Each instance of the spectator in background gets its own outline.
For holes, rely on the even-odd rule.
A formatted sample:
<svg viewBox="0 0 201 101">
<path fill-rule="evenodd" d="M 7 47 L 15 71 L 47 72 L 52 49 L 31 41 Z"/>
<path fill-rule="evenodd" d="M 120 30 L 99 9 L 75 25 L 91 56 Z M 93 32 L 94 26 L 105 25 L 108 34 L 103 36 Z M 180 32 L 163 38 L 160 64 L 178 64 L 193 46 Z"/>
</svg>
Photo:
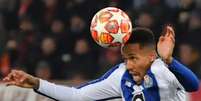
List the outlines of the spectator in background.
<svg viewBox="0 0 201 101">
<path fill-rule="evenodd" d="M 177 13 L 177 17 L 176 22 L 178 23 L 177 27 L 179 32 L 177 33 L 183 34 L 187 32 L 188 30 L 187 31 L 188 27 L 188 22 L 190 18 L 191 14 L 192 11 L 196 9 L 195 4 L 195 0 L 180 0 L 179 5 L 180 5 Z M 177 9 L 172 9 L 175 11 L 177 11 Z M 172 19 L 175 19 L 173 15 Z"/>
<path fill-rule="evenodd" d="M 64 33 L 65 29 L 64 31 L 65 26 L 62 20 L 58 19 L 54 19 L 52 22 L 51 27 L 50 25 L 51 29 L 51 32 L 54 34 L 58 34 L 59 37 L 59 33 L 60 34 Z"/>
<path fill-rule="evenodd" d="M 3 50 L 3 51 L 0 58 L 0 78 L 4 77 L 5 76 L 10 72 L 11 68 L 12 65 L 13 67 L 12 63 L 15 58 L 16 60 L 16 52 L 17 42 L 13 40 L 8 40 L 8 42 L 7 42 L 5 50 Z M 10 61 L 12 60 L 12 62 Z"/>
<path fill-rule="evenodd" d="M 201 15 L 200 10 L 194 10 L 194 12 L 193 10 L 189 16 L 189 19 L 187 23 L 188 23 L 186 29 L 181 31 L 185 31 L 185 32 L 178 34 L 178 38 L 179 38 L 181 42 L 187 40 L 192 42 L 196 44 L 197 45 L 201 45 L 201 40 L 197 38 L 200 38 L 201 36 Z M 201 50 L 201 46 L 200 49 L 198 50 Z"/>
<path fill-rule="evenodd" d="M 6 41 L 7 35 L 6 30 L 4 24 L 5 26 L 4 21 L 5 23 L 4 19 L 5 20 L 3 15 L 4 14 L 0 13 L 0 34 L 1 32 L 0 37 L 0 54 L 2 51 L 2 49 Z"/>
<path fill-rule="evenodd" d="M 197 9 L 198 10 L 194 10 L 191 15 L 190 18 L 189 25 L 189 29 L 191 30 L 195 30 L 193 29 L 197 30 L 195 29 L 201 29 L 201 12 L 200 14 L 201 10 Z"/>
<path fill-rule="evenodd" d="M 164 0 L 166 6 L 171 9 L 178 9 L 180 5 L 180 1 L 182 0 Z"/>
<path fill-rule="evenodd" d="M 51 33 L 51 34 L 55 39 L 57 43 L 57 49 L 58 55 L 60 55 L 61 62 L 61 66 L 60 68 L 62 72 L 61 74 L 62 74 L 64 78 L 66 77 L 68 73 L 66 75 L 66 71 L 70 71 L 71 70 L 66 70 L 67 66 L 68 68 L 68 63 L 70 62 L 71 58 L 71 53 L 73 53 L 73 47 L 75 40 L 76 39 L 73 39 L 71 34 L 65 30 L 65 26 L 64 21 L 63 21 L 60 19 L 56 19 L 52 22 L 49 33 Z"/>
<path fill-rule="evenodd" d="M 97 72 L 99 69 L 97 65 L 96 60 L 94 56 L 95 55 L 91 53 L 91 50 L 89 45 L 86 39 L 82 38 L 77 40 L 76 40 L 74 49 L 74 53 L 72 53 L 71 60 L 69 63 L 69 68 L 68 66 L 66 71 L 70 78 L 76 77 L 77 75 L 82 77 L 84 79 L 92 79 L 96 77 Z"/>
<path fill-rule="evenodd" d="M 18 60 L 19 57 L 18 52 L 18 42 L 14 39 L 9 39 L 7 42 L 6 46 L 6 50 L 8 54 L 10 63 L 10 67 L 16 68 L 18 64 L 19 61 Z"/>
<path fill-rule="evenodd" d="M 51 67 L 48 63 L 44 61 L 40 61 L 40 63 L 39 61 L 36 67 L 35 73 L 37 77 L 44 79 L 49 80 L 52 78 L 52 74 Z"/>
<path fill-rule="evenodd" d="M 19 7 L 18 14 L 19 18 L 25 16 L 26 16 L 30 6 L 33 2 L 33 0 L 19 0 L 19 4 L 20 2 Z"/>
<path fill-rule="evenodd" d="M 21 30 L 25 32 L 29 32 L 34 31 L 34 27 L 35 27 L 33 24 L 33 23 L 29 17 L 26 16 L 20 19 L 20 21 L 19 26 Z"/>
<path fill-rule="evenodd" d="M 3 24 L 3 26 L 5 29 L 5 31 L 13 30 L 17 28 L 18 26 L 18 16 L 17 14 L 19 6 L 19 1 L 21 0 L 1 0 L 0 5 L 0 16 L 2 16 L 2 19 L 1 17 L 0 19 L 4 20 L 3 21 L 3 22 L 0 21 L 1 24 L 0 25 Z M 8 37 L 3 37 L 6 38 Z"/>
<path fill-rule="evenodd" d="M 180 0 L 180 9 L 186 10 L 189 11 L 193 10 L 196 6 L 195 5 L 196 1 L 195 3 L 195 0 Z"/>
<path fill-rule="evenodd" d="M 50 67 L 51 74 L 54 75 L 50 77 L 53 77 L 50 79 L 62 79 L 62 75 L 63 76 L 61 72 L 62 71 L 61 62 L 61 58 L 57 51 L 57 44 L 54 38 L 50 36 L 46 36 L 48 37 L 44 37 L 41 43 L 41 51 L 39 55 L 36 59 L 36 64 L 40 63 L 42 61 L 48 62 L 46 63 L 50 65 L 49 67 Z"/>
<path fill-rule="evenodd" d="M 22 17 L 27 16 L 34 22 L 35 22 L 42 32 L 47 32 L 48 28 L 53 20 L 53 19 L 58 18 L 64 19 L 66 14 L 63 9 L 64 8 L 62 0 L 20 0 L 17 9 L 18 18 L 24 18 Z"/>
<path fill-rule="evenodd" d="M 200 32 L 201 34 L 201 12 L 200 14 L 201 10 L 200 8 L 199 10 L 197 10 L 193 11 L 190 19 L 189 26 L 190 34 L 191 32 L 196 34 L 192 34 L 198 36 L 200 38 L 201 36 Z M 201 44 L 201 40 L 200 40 L 200 44 Z"/>
<path fill-rule="evenodd" d="M 25 66 L 27 67 L 28 72 L 34 75 L 36 75 L 35 72 L 36 74 L 35 70 L 36 71 L 37 64 L 39 64 L 43 61 L 44 61 L 48 64 L 50 65 L 51 73 L 54 76 L 51 76 L 51 79 L 62 79 L 62 75 L 61 70 L 62 72 L 61 65 L 61 60 L 60 56 L 57 51 L 57 44 L 54 38 L 54 37 L 49 36 L 45 36 L 40 42 L 41 42 L 38 47 L 40 48 L 35 48 L 39 50 L 33 51 L 31 52 L 30 55 L 27 56 L 25 62 L 26 60 L 25 64 L 26 62 Z"/>
<path fill-rule="evenodd" d="M 154 20 L 151 14 L 147 12 L 143 12 L 139 14 L 138 21 L 139 26 L 143 27 L 152 28 L 154 25 Z"/>
<path fill-rule="evenodd" d="M 65 8 L 67 16 L 66 18 L 69 19 L 74 15 L 79 14 L 79 16 L 81 16 L 84 20 L 85 22 L 86 20 L 89 25 L 91 23 L 89 23 L 91 19 L 89 19 L 89 16 L 93 16 L 96 12 L 104 6 L 105 6 L 103 2 L 104 2 L 106 1 L 98 0 L 99 1 L 95 0 L 97 1 L 93 0 L 64 0 L 65 2 Z M 84 9 L 84 13 L 83 11 Z"/>
<path fill-rule="evenodd" d="M 132 4 L 133 2 L 133 9 L 138 10 L 142 9 L 143 7 L 148 5 L 148 0 L 133 0 Z"/>
<path fill-rule="evenodd" d="M 119 49 L 120 51 L 119 47 L 113 47 L 115 48 L 106 49 L 102 51 L 101 52 L 99 56 L 98 65 L 99 63 L 100 69 L 99 71 L 98 71 L 101 76 L 103 73 L 104 73 L 113 66 L 121 61 L 121 57 L 120 53 Z"/>
<path fill-rule="evenodd" d="M 46 25 L 50 25 L 52 21 L 56 18 L 61 18 L 65 17 L 65 13 L 63 9 L 63 4 L 62 0 L 43 0 L 44 5 L 43 10 L 43 12 L 44 14 L 42 19 L 44 20 L 44 24 Z"/>
<path fill-rule="evenodd" d="M 141 12 L 138 16 L 137 25 L 141 27 L 144 27 L 152 29 L 156 37 L 156 39 L 160 36 L 160 32 L 161 32 L 158 27 L 156 27 L 158 23 L 155 21 L 154 16 L 151 12 L 147 11 L 145 11 Z"/>
<path fill-rule="evenodd" d="M 28 67 L 26 68 L 25 68 L 29 73 L 34 74 L 32 69 L 33 69 L 35 64 L 32 64 L 36 56 L 38 56 L 39 44 L 39 38 L 42 36 L 41 33 L 39 33 L 37 28 L 35 24 L 31 19 L 30 17 L 26 16 L 25 16 L 21 18 L 19 24 L 19 29 L 15 32 L 9 33 L 12 35 L 18 40 L 19 44 L 18 48 L 19 54 L 19 61 L 20 67 Z"/>
<path fill-rule="evenodd" d="M 15 36 L 9 36 L 9 39 L 7 39 L 6 45 L 0 56 L 0 75 L 3 76 L 7 74 L 9 71 L 10 73 L 10 69 L 19 69 L 23 70 L 27 71 L 26 70 L 22 68 L 18 68 L 19 64 L 19 42 L 18 44 L 17 40 Z"/>
<path fill-rule="evenodd" d="M 70 19 L 70 23 L 69 30 L 70 34 L 74 37 L 72 38 L 76 38 L 74 39 L 82 37 L 90 34 L 87 34 L 90 32 L 88 31 L 87 31 L 86 27 L 86 23 L 83 18 L 78 15 L 73 15 Z"/>
<path fill-rule="evenodd" d="M 199 48 L 200 44 L 196 45 L 197 44 L 190 41 L 185 41 L 187 42 L 182 42 L 179 46 L 179 55 L 180 59 L 183 63 L 189 67 L 191 67 L 190 69 L 196 74 L 199 79 L 201 79 L 201 54 Z"/>
<path fill-rule="evenodd" d="M 188 32 L 190 39 L 191 37 L 193 41 L 194 40 L 195 41 L 195 38 L 201 38 L 201 33 L 200 35 L 201 31 L 201 12 L 200 14 L 201 10 L 196 10 L 194 11 L 193 11 L 190 17 L 188 28 L 189 31 Z M 196 41 L 198 41 L 197 44 L 198 42 L 201 46 L 201 40 L 197 40 Z"/>
<path fill-rule="evenodd" d="M 71 34 L 65 30 L 65 26 L 64 21 L 63 21 L 59 19 L 55 19 L 55 21 L 54 19 L 51 25 L 49 34 L 50 33 L 53 35 L 57 42 L 58 46 L 57 49 L 58 47 L 58 52 L 62 54 L 67 54 L 72 53 L 73 48 L 73 44 L 71 43 L 74 43 L 74 38 L 73 40 Z"/>
</svg>

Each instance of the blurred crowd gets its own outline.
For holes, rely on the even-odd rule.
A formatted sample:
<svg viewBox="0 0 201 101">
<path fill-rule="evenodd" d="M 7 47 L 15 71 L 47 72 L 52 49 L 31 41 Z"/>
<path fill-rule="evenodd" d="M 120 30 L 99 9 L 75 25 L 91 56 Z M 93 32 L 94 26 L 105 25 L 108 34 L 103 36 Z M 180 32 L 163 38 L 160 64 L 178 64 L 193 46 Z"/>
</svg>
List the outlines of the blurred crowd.
<svg viewBox="0 0 201 101">
<path fill-rule="evenodd" d="M 55 79 L 60 80 L 71 80 L 78 83 L 86 80 L 93 79 L 101 75 L 110 68 L 116 64 L 122 61 L 119 48 L 104 49 L 99 46 L 92 40 L 89 29 L 91 20 L 94 14 L 99 10 L 105 7 L 112 6 L 118 7 L 127 12 L 131 19 L 134 27 L 140 26 L 152 29 L 156 36 L 156 40 L 160 36 L 162 30 L 165 25 L 170 24 L 174 26 L 176 33 L 176 44 L 174 56 L 187 66 L 201 79 L 201 0 L 0 0 L 0 78 L 1 78 L 8 74 L 11 69 L 20 69 L 38 77 L 49 80 Z"/>
</svg>

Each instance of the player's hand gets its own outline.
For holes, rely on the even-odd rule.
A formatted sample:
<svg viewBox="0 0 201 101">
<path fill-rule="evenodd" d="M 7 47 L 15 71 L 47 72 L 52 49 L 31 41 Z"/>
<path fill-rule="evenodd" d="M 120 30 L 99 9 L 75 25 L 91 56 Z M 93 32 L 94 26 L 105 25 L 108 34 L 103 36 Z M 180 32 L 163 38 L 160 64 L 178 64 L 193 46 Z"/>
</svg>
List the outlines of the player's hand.
<svg viewBox="0 0 201 101">
<path fill-rule="evenodd" d="M 8 86 L 13 85 L 25 88 L 31 88 L 38 89 L 39 85 L 39 79 L 28 74 L 23 71 L 17 70 L 12 70 L 11 73 L 8 74 L 3 80 L 4 83 Z"/>
<path fill-rule="evenodd" d="M 170 64 L 172 62 L 173 58 L 172 56 L 174 47 L 175 45 L 175 33 L 172 27 L 170 26 L 166 26 L 166 29 L 165 27 L 163 35 L 161 35 L 157 44 L 157 50 L 159 55 L 164 61 L 165 62 L 167 63 L 165 64 Z"/>
</svg>

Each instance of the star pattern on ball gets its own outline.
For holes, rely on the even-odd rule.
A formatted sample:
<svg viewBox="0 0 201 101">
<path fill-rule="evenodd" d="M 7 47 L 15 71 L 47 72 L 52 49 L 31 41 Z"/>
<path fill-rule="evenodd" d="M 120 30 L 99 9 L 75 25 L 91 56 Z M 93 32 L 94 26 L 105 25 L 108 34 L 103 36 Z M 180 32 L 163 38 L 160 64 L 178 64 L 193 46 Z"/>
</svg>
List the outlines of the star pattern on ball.
<svg viewBox="0 0 201 101">
<path fill-rule="evenodd" d="M 122 40 L 126 34 L 120 33 L 116 33 L 118 34 L 110 34 L 114 37 L 115 37 L 113 41 L 113 43 L 114 43 L 118 42 L 123 43 L 123 40 Z"/>
</svg>

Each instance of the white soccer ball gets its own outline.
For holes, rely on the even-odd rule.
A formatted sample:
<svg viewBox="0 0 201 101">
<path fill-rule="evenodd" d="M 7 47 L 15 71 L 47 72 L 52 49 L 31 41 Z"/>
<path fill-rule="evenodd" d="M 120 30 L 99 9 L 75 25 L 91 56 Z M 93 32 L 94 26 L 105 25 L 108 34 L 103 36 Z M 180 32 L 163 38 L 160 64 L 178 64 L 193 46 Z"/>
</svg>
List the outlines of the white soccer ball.
<svg viewBox="0 0 201 101">
<path fill-rule="evenodd" d="M 120 9 L 113 7 L 108 7 L 103 9 L 102 9 L 95 14 L 91 22 L 90 30 L 91 32 L 92 37 L 95 41 L 98 44 L 103 47 L 110 47 L 119 46 L 125 43 L 129 38 L 132 32 L 132 26 L 131 21 L 127 14 L 123 11 Z"/>
</svg>

